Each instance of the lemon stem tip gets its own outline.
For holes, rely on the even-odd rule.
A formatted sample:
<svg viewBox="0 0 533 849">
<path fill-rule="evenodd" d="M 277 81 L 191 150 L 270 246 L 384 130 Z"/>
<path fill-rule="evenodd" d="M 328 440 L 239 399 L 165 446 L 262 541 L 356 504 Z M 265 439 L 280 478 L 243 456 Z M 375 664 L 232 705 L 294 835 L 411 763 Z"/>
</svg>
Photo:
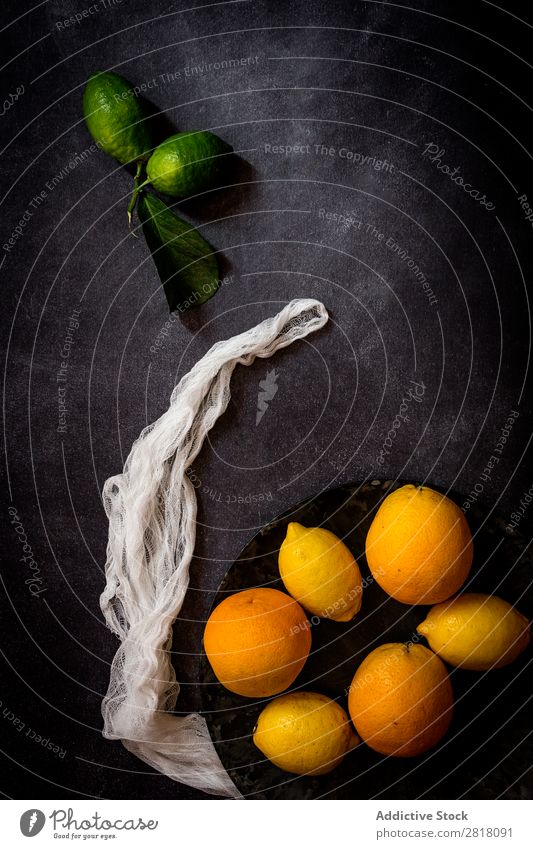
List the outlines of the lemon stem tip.
<svg viewBox="0 0 533 849">
<path fill-rule="evenodd" d="M 357 747 L 361 742 L 360 738 L 359 737 L 356 733 L 352 732 L 351 733 L 350 738 L 348 744 L 348 751 L 350 751 Z"/>
</svg>

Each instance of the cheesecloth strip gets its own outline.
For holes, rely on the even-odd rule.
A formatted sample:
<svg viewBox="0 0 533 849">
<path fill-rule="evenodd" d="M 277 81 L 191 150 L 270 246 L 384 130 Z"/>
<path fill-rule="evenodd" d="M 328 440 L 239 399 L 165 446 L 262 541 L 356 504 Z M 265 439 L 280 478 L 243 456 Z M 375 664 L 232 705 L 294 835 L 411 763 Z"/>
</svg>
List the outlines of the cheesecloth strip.
<svg viewBox="0 0 533 849">
<path fill-rule="evenodd" d="M 228 406 L 230 379 L 236 364 L 250 365 L 256 357 L 268 358 L 276 351 L 322 327 L 329 318 L 323 303 L 309 299 L 295 299 L 275 316 L 230 339 L 215 344 L 173 390 L 168 410 L 153 424 L 144 429 L 132 447 L 122 473 L 108 479 L 103 488 L 103 502 L 109 522 L 105 588 L 100 601 L 107 625 L 122 641 L 111 664 L 109 688 L 102 704 L 105 738 L 120 739 L 130 752 L 168 777 L 208 793 L 234 798 L 240 795 L 218 757 L 204 718 L 197 714 L 178 716 L 169 712 L 175 708 L 179 687 L 171 661 L 172 625 L 181 608 L 189 581 L 189 568 L 195 544 L 197 502 L 195 490 L 186 473 L 202 447 L 205 436 Z"/>
</svg>

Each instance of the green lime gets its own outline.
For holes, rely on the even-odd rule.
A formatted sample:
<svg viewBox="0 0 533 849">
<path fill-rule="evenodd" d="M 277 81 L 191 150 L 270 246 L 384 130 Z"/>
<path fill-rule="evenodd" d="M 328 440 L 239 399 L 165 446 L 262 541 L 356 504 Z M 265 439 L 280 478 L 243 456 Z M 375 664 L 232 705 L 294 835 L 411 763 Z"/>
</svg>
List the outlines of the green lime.
<svg viewBox="0 0 533 849">
<path fill-rule="evenodd" d="M 85 120 L 90 134 L 102 150 L 123 164 L 148 158 L 153 144 L 150 131 L 146 122 L 147 116 L 135 91 L 128 81 L 119 75 L 111 72 L 100 72 L 89 77 L 83 95 L 83 108 Z"/>
<path fill-rule="evenodd" d="M 154 150 L 146 166 L 148 180 L 158 191 L 173 197 L 181 198 L 193 195 L 215 184 L 227 155 L 232 152 L 233 148 L 213 133 L 205 131 L 179 133 L 168 138 Z"/>
</svg>

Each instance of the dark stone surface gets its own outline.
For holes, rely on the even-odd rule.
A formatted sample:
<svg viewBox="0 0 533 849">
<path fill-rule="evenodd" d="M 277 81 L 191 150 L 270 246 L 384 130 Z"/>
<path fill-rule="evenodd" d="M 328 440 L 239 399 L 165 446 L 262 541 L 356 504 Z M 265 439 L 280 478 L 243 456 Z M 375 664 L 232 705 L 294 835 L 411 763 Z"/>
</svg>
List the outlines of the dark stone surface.
<svg viewBox="0 0 533 849">
<path fill-rule="evenodd" d="M 100 0 L 97 11 L 66 27 L 63 21 L 91 4 L 67 0 L 39 5 L 8 0 L 5 11 L 3 89 L 6 96 L 25 89 L 0 119 L 3 141 L 2 246 L 15 239 L 9 251 L 2 249 L 5 451 L 3 667 L 0 690 L 3 738 L 2 792 L 13 797 L 197 797 L 147 769 L 121 747 L 102 740 L 100 707 L 116 642 L 103 625 L 99 607 L 107 529 L 99 495 L 105 478 L 119 470 L 139 429 L 163 412 L 175 382 L 215 341 L 243 330 L 297 296 L 320 297 L 330 311 L 331 323 L 308 340 L 234 374 L 232 400 L 194 466 L 199 498 L 198 542 L 183 625 L 177 627 L 175 662 L 182 685 L 181 711 L 200 707 L 198 680 L 202 625 L 222 576 L 257 530 L 289 507 L 334 485 L 377 477 L 428 482 L 466 497 L 476 486 L 483 509 L 497 508 L 507 522 L 531 486 L 530 310 L 526 282 L 532 275 L 531 229 L 517 197 L 533 197 L 526 105 L 531 90 L 530 37 L 522 4 L 423 2 L 410 9 L 376 2 L 233 2 L 192 9 L 184 1 Z M 225 281 L 215 298 L 186 319 L 168 322 L 165 301 L 143 241 L 127 235 L 125 208 L 132 177 L 94 149 L 81 118 L 81 89 L 90 72 L 115 68 L 139 86 L 176 129 L 214 129 L 241 152 L 236 185 L 179 208 L 224 255 Z M 494 205 L 492 211 L 467 194 L 422 153 L 429 143 L 445 151 L 440 158 Z M 495 767 L 486 792 L 516 794 L 517 763 L 511 745 L 506 760 Z M 389 454 L 377 459 L 412 381 L 425 385 L 421 401 L 411 400 Z M 259 383 L 275 368 L 278 391 L 259 425 L 255 425 Z M 57 380 L 72 311 L 79 310 L 63 383 Z M 16 510 L 36 565 L 30 570 L 7 507 Z M 489 474 L 485 470 L 512 410 L 519 413 Z M 58 432 L 59 388 L 65 389 L 66 432 Z M 432 305 L 409 259 L 420 269 L 438 302 Z M 308 146 L 303 153 L 269 153 L 274 145 Z M 526 540 L 532 512 L 527 506 L 519 527 Z M 41 594 L 32 598 L 26 579 L 39 577 Z M 27 212 L 21 237 L 11 235 Z"/>
</svg>

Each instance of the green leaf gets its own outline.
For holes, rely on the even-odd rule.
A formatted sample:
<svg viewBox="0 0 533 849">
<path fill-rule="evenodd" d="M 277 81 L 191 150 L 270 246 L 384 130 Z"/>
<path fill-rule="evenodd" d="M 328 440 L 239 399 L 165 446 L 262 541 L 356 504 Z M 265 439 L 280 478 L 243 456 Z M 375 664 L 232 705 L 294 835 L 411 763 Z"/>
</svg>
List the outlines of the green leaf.
<svg viewBox="0 0 533 849">
<path fill-rule="evenodd" d="M 142 193 L 139 202 L 138 213 L 146 241 L 151 252 L 171 311 L 177 310 L 183 312 L 208 300 L 219 288 L 219 270 L 214 250 L 195 228 L 175 215 L 161 200 L 151 193 Z"/>
</svg>

